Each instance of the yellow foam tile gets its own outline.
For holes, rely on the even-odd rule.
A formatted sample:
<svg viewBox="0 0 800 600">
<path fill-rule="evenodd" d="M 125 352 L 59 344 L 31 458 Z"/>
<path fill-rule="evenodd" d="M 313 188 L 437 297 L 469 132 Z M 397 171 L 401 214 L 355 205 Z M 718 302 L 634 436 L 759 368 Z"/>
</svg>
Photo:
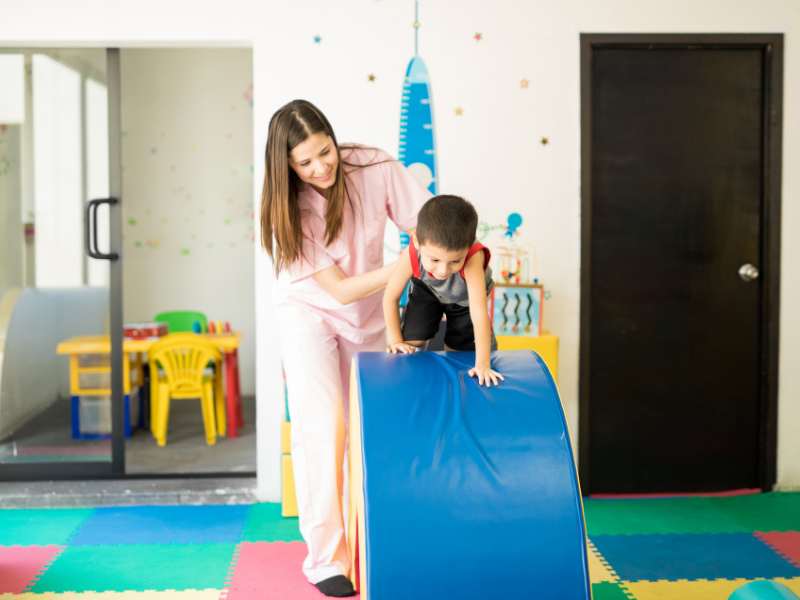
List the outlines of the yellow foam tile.
<svg viewBox="0 0 800 600">
<path fill-rule="evenodd" d="M 788 578 L 790 579 L 782 578 L 775 578 L 774 581 L 781 583 L 790 589 L 794 593 L 800 597 L 800 577 L 795 578 Z"/>
<path fill-rule="evenodd" d="M 287 421 L 281 421 L 281 453 L 286 454 L 291 453 L 291 423 Z"/>
<path fill-rule="evenodd" d="M 727 600 L 732 593 L 753 579 L 738 579 L 728 580 L 720 579 L 718 580 L 703 580 L 651 581 L 621 582 L 622 586 L 637 600 Z M 796 593 L 800 592 L 800 578 L 785 579 L 777 578 L 773 580 L 783 584 Z"/>
<path fill-rule="evenodd" d="M 18 594 L 4 593 L 0 595 L 0 600 L 219 600 L 223 591 L 219 589 L 204 589 L 202 590 L 175 590 L 106 592 L 67 592 L 59 593 L 51 592 L 35 593 L 29 592 Z"/>
<path fill-rule="evenodd" d="M 592 584 L 607 582 L 618 582 L 619 578 L 601 554 L 591 542 L 589 542 L 587 552 L 590 580 Z"/>
<path fill-rule="evenodd" d="M 727 600 L 732 592 L 751 580 L 743 579 L 734 580 L 650 581 L 622 582 L 623 587 L 637 600 Z"/>
<path fill-rule="evenodd" d="M 282 492 L 282 502 L 281 513 L 283 517 L 294 517 L 298 515 L 297 503 L 293 473 L 293 468 L 291 455 L 281 455 L 281 462 Z"/>
</svg>

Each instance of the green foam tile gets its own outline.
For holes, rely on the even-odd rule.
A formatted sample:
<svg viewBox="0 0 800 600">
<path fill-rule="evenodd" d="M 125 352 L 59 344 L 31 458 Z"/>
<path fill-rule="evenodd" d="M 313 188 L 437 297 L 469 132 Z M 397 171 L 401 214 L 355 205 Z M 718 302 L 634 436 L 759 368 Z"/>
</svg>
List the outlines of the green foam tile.
<svg viewBox="0 0 800 600">
<path fill-rule="evenodd" d="M 5 546 L 18 545 L 22 546 L 43 545 L 65 545 L 74 532 L 92 513 L 94 509 L 53 509 L 6 509 L 0 510 L 0 545 Z"/>
<path fill-rule="evenodd" d="M 771 493 L 740 496 L 729 498 L 716 498 L 710 499 L 719 505 L 716 510 L 722 510 L 746 531 L 795 531 L 800 530 L 800 493 L 775 492 Z"/>
<path fill-rule="evenodd" d="M 797 530 L 800 525 L 800 493 L 767 493 L 729 497 L 696 497 L 623 500 L 589 499 L 585 504 L 588 535 L 612 535 L 676 533 L 728 533 L 764 531 Z"/>
<path fill-rule="evenodd" d="M 721 513 L 708 502 L 708 498 L 693 498 L 683 498 L 628 500 L 589 500 L 585 505 L 587 529 L 589 535 L 615 535 L 638 534 L 737 532 L 743 531 L 729 515 Z"/>
<path fill-rule="evenodd" d="M 593 600 L 630 600 L 630 597 L 626 593 L 622 587 L 615 583 L 607 582 L 601 582 L 603 583 L 592 584 L 592 596 Z"/>
<path fill-rule="evenodd" d="M 251 505 L 244 529 L 243 540 L 249 542 L 268 541 L 302 541 L 298 526 L 298 521 L 296 517 L 287 518 L 281 517 L 281 504 L 266 503 Z"/>
<path fill-rule="evenodd" d="M 36 583 L 31 592 L 57 592 L 174 590 L 220 588 L 224 587 L 235 548 L 235 544 L 184 544 L 160 545 L 143 544 L 139 545 L 99 546 L 78 546 L 66 548 Z"/>
</svg>

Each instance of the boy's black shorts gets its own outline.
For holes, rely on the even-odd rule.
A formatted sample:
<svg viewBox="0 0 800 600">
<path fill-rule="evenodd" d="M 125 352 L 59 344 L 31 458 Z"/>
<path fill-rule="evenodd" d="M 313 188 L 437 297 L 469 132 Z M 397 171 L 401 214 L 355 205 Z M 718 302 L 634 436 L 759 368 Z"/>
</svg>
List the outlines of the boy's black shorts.
<svg viewBox="0 0 800 600">
<path fill-rule="evenodd" d="M 407 305 L 403 316 L 402 329 L 403 339 L 411 341 L 424 341 L 432 339 L 436 334 L 441 324 L 442 316 L 446 316 L 446 326 L 444 343 L 449 348 L 459 351 L 475 351 L 474 330 L 469 311 L 469 307 L 456 304 L 444 304 L 431 292 L 427 286 L 416 278 L 412 278 L 412 285 Z M 492 335 L 492 350 L 496 349 L 496 343 Z"/>
</svg>

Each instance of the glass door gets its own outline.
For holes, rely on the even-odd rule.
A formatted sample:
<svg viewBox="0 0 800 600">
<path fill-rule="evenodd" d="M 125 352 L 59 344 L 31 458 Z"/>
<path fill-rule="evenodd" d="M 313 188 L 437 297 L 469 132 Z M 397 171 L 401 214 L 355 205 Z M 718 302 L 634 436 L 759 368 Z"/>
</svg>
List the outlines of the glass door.
<svg viewBox="0 0 800 600">
<path fill-rule="evenodd" d="M 136 375 L 123 353 L 120 244 L 121 232 L 120 199 L 119 51 L 115 49 L 0 48 L 0 199 L 0 448 L 0 480 L 87 478 L 124 474 L 124 437 L 139 420 Z"/>
</svg>

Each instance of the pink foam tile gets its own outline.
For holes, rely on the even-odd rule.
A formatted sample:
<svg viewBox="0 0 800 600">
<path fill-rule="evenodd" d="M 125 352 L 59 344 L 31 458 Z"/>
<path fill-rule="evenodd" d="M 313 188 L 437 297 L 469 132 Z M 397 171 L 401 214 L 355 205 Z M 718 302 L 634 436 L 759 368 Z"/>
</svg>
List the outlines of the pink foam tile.
<svg viewBox="0 0 800 600">
<path fill-rule="evenodd" d="M 7 593 L 20 594 L 36 581 L 47 567 L 64 548 L 60 546 L 11 546 L 9 547 L 0 547 L 0 593 Z"/>
<path fill-rule="evenodd" d="M 301 567 L 306 554 L 306 545 L 301 542 L 248 542 L 239 544 L 238 558 L 232 574 L 229 586 L 223 596 L 228 600 L 322 600 L 327 598 L 307 581 L 302 572 Z"/>
<path fill-rule="evenodd" d="M 787 532 L 755 532 L 756 536 L 771 547 L 778 553 L 797 567 L 800 568 L 800 532 L 796 531 L 789 531 Z"/>
</svg>

